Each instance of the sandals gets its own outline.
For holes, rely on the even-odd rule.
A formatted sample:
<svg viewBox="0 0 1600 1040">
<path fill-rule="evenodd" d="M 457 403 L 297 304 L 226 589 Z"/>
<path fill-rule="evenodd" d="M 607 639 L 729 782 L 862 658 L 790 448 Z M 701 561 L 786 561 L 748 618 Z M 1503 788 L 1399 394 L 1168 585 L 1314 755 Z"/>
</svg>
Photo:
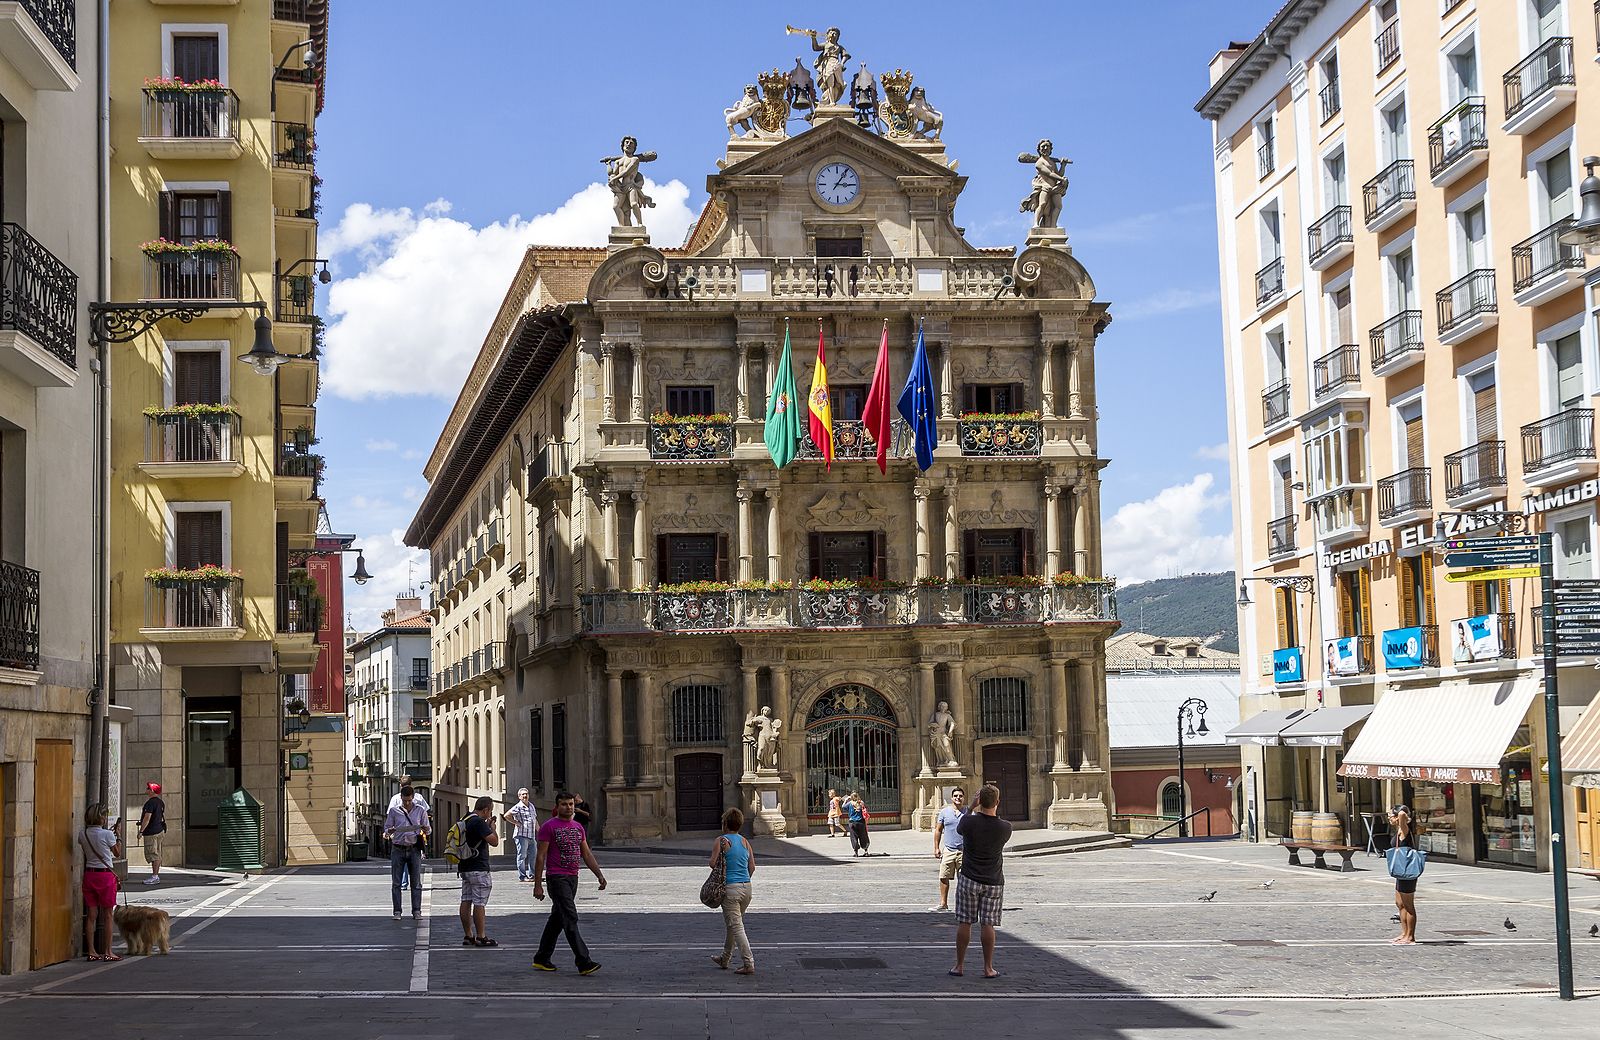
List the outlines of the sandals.
<svg viewBox="0 0 1600 1040">
<path fill-rule="evenodd" d="M 493 938 L 474 939 L 474 944 L 480 947 L 498 947 L 500 944 Z"/>
</svg>

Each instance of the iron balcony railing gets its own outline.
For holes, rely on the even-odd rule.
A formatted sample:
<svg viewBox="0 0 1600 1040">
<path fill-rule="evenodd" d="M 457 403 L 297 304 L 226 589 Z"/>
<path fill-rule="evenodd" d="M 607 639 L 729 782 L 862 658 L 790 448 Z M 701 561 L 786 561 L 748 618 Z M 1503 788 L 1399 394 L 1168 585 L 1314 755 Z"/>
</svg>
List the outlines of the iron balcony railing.
<svg viewBox="0 0 1600 1040">
<path fill-rule="evenodd" d="M 1290 515 L 1269 521 L 1267 526 L 1268 546 L 1268 557 L 1273 559 L 1294 554 L 1297 550 L 1297 516 Z"/>
<path fill-rule="evenodd" d="M 38 669 L 40 648 L 40 572 L 10 562 L 0 561 L 0 666 L 31 671 Z"/>
<path fill-rule="evenodd" d="M 1521 427 L 1521 433 L 1524 476 L 1531 475 L 1549 467 L 1576 460 L 1592 460 L 1596 458 L 1594 431 L 1595 410 L 1591 408 L 1572 408 Z"/>
<path fill-rule="evenodd" d="M 1458 624 L 1469 619 L 1456 619 L 1451 628 L 1456 635 L 1451 639 L 1450 657 L 1456 664 L 1515 659 L 1518 655 L 1515 614 L 1502 612 L 1490 615 L 1495 621 L 1498 649 L 1494 650 L 1474 645 L 1462 634 L 1465 626 Z"/>
<path fill-rule="evenodd" d="M 184 463 L 230 463 L 242 461 L 241 420 L 237 413 L 193 414 L 174 410 L 146 415 L 146 441 L 145 462 L 153 464 Z"/>
<path fill-rule="evenodd" d="M 689 461 L 728 458 L 731 454 L 733 437 L 731 420 L 710 421 L 704 417 L 668 417 L 651 420 L 648 428 L 647 445 L 651 459 L 675 461 Z"/>
<path fill-rule="evenodd" d="M 323 601 L 315 586 L 303 583 L 288 582 L 276 584 L 276 631 L 283 634 L 316 635 L 321 625 Z"/>
<path fill-rule="evenodd" d="M 479 654 L 482 672 L 497 671 L 504 669 L 506 664 L 505 657 L 505 643 L 501 641 L 492 641 L 485 644 Z"/>
<path fill-rule="evenodd" d="M 1431 469 L 1427 467 L 1414 467 L 1384 478 L 1377 483 L 1379 520 L 1386 521 L 1413 512 L 1431 510 Z"/>
<path fill-rule="evenodd" d="M 402 761 L 401 768 L 403 775 L 410 780 L 430 779 L 432 773 L 432 767 L 430 762 L 424 761 Z"/>
<path fill-rule="evenodd" d="M 314 167 L 315 145 L 311 127 L 299 122 L 273 120 L 273 135 L 274 141 L 273 162 L 276 167 L 308 171 Z"/>
<path fill-rule="evenodd" d="M 0 223 L 0 328 L 28 335 L 54 357 L 71 368 L 76 369 L 77 299 L 77 278 L 75 273 L 18 224 Z"/>
<path fill-rule="evenodd" d="M 147 255 L 146 298 L 160 300 L 233 300 L 239 298 L 239 257 L 231 247 L 219 249 L 180 248 Z"/>
<path fill-rule="evenodd" d="M 1451 331 L 1480 315 L 1498 312 L 1495 288 L 1495 271 L 1485 268 L 1472 271 L 1438 292 L 1436 298 L 1438 326 L 1441 335 Z"/>
<path fill-rule="evenodd" d="M 1258 178 L 1265 178 L 1275 170 L 1275 143 L 1269 139 L 1258 146 Z"/>
<path fill-rule="evenodd" d="M 861 420 L 835 420 L 833 424 L 833 456 L 834 460 L 849 459 L 876 459 L 877 445 Z M 891 435 L 886 457 L 893 459 L 911 458 L 914 454 L 914 438 L 909 424 L 900 418 L 891 422 Z M 810 439 L 809 428 L 799 446 L 798 459 L 820 459 L 824 457 L 819 447 Z M 1032 453 L 1038 454 L 1036 446 Z"/>
<path fill-rule="evenodd" d="M 1363 185 L 1363 202 L 1365 221 L 1370 225 L 1381 219 L 1409 200 L 1416 200 L 1413 159 L 1397 159 Z"/>
<path fill-rule="evenodd" d="M 1289 380 L 1285 379 L 1266 388 L 1262 394 L 1264 426 L 1270 427 L 1289 418 L 1291 403 L 1291 385 Z"/>
<path fill-rule="evenodd" d="M 308 24 L 312 21 L 312 8 L 326 6 L 326 0 L 274 0 L 274 12 L 273 17 L 278 20 L 290 21 Z"/>
<path fill-rule="evenodd" d="M 1341 111 L 1340 82 L 1338 76 L 1329 78 L 1319 91 L 1319 97 L 1321 105 L 1321 122 L 1325 124 Z"/>
<path fill-rule="evenodd" d="M 1346 386 L 1359 384 L 1361 378 L 1359 345 L 1345 343 L 1317 360 L 1313 363 L 1313 376 L 1314 394 L 1318 399 L 1331 395 Z"/>
<path fill-rule="evenodd" d="M 315 279 L 309 275 L 287 275 L 279 278 L 278 321 L 297 324 L 315 324 L 317 320 L 315 313 L 314 291 Z"/>
<path fill-rule="evenodd" d="M 1330 673 L 1336 675 L 1371 675 L 1374 671 L 1374 638 L 1370 635 L 1355 635 L 1339 638 L 1350 640 L 1349 644 L 1354 650 L 1354 661 L 1353 670 L 1340 661 L 1339 669 L 1335 671 L 1330 660 L 1329 665 Z M 1336 640 L 1328 640 L 1325 645 L 1325 657 L 1333 658 L 1333 653 L 1329 652 Z"/>
<path fill-rule="evenodd" d="M 57 51 L 65 62 L 76 71 L 76 0 L 21 0 L 21 7 L 28 13 L 45 37 Z"/>
<path fill-rule="evenodd" d="M 1307 230 L 1309 260 L 1315 263 L 1339 245 L 1353 242 L 1353 233 L 1351 223 L 1351 208 L 1348 204 L 1335 207 L 1314 223 Z"/>
<path fill-rule="evenodd" d="M 1503 78 L 1506 119 L 1512 119 L 1529 106 L 1538 102 L 1557 86 L 1575 85 L 1575 73 L 1573 57 L 1573 40 L 1569 37 L 1556 37 L 1547 40 L 1510 70 Z"/>
<path fill-rule="evenodd" d="M 962 416 L 957 423 L 958 443 L 963 456 L 976 457 L 1038 456 L 1042 446 L 1042 424 L 1038 418 L 1028 414 L 1008 417 L 988 417 Z M 905 454 L 895 457 L 911 457 L 911 444 L 903 445 Z M 904 438 L 909 441 L 910 432 L 908 427 Z"/>
<path fill-rule="evenodd" d="M 148 139 L 191 140 L 239 140 L 239 99 L 232 89 L 223 87 L 205 89 L 146 87 L 144 91 L 142 136 Z"/>
<path fill-rule="evenodd" d="M 244 627 L 242 578 L 216 579 L 160 579 L 146 578 L 146 627 L 156 629 L 235 629 Z"/>
<path fill-rule="evenodd" d="M 1284 292 L 1284 261 L 1281 256 L 1272 260 L 1257 272 L 1255 278 L 1257 308 L 1265 307 Z"/>
<path fill-rule="evenodd" d="M 318 492 L 324 467 L 324 460 L 322 455 L 285 448 L 280 450 L 277 469 L 277 476 L 292 478 L 310 478 L 313 483 L 313 497 Z"/>
<path fill-rule="evenodd" d="M 1428 135 L 1430 162 L 1430 176 L 1436 177 L 1459 159 L 1476 150 L 1487 149 L 1486 124 L 1486 105 L 1483 96 L 1465 98 L 1430 127 Z"/>
<path fill-rule="evenodd" d="M 1448 15 L 1467 1 L 1465 0 L 1444 0 L 1441 15 L 1444 16 Z"/>
<path fill-rule="evenodd" d="M 1383 633 L 1382 640 L 1386 648 L 1385 659 L 1387 671 L 1401 671 L 1417 668 L 1439 668 L 1439 631 L 1436 625 L 1404 626 Z M 1394 663 L 1395 657 L 1403 657 L 1416 656 L 1416 663 Z M 1411 628 L 1419 632 L 1417 645 L 1413 647 L 1409 644 Z M 1395 653 L 1386 652 L 1390 643 L 1395 643 Z"/>
<path fill-rule="evenodd" d="M 1446 498 L 1455 499 L 1506 486 L 1505 442 L 1498 440 L 1482 441 L 1445 456 Z"/>
<path fill-rule="evenodd" d="M 431 714 L 421 716 L 412 716 L 408 719 L 411 730 L 427 730 L 431 728 L 432 722 Z"/>
<path fill-rule="evenodd" d="M 1369 332 L 1371 363 L 1372 369 L 1377 370 L 1414 351 L 1421 352 L 1424 348 L 1422 333 L 1422 312 L 1418 310 L 1409 310 L 1400 313 L 1379 324 Z"/>
<path fill-rule="evenodd" d="M 427 690 L 429 676 L 425 671 L 418 673 L 414 673 L 410 678 L 410 689 L 418 691 Z"/>
<path fill-rule="evenodd" d="M 1520 293 L 1565 270 L 1582 271 L 1585 267 L 1585 257 L 1580 247 L 1563 243 L 1559 236 L 1573 225 L 1574 217 L 1566 217 L 1512 247 L 1513 291 Z"/>
<path fill-rule="evenodd" d="M 1393 19 L 1383 25 L 1376 37 L 1375 42 L 1377 54 L 1377 71 L 1380 73 L 1386 70 L 1398 60 L 1401 54 L 1398 19 Z"/>
<path fill-rule="evenodd" d="M 553 441 L 542 446 L 530 464 L 528 485 L 530 494 L 548 479 L 564 477 L 570 473 L 569 446 L 568 442 L 557 442 Z"/>
</svg>

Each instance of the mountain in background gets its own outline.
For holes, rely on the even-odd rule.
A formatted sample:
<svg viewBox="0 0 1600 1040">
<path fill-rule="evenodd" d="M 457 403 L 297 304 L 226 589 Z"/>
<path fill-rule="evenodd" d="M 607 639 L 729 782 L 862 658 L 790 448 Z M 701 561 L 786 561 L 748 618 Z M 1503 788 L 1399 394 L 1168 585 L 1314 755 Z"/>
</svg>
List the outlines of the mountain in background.
<svg viewBox="0 0 1600 1040">
<path fill-rule="evenodd" d="M 1120 588 L 1117 592 L 1117 609 L 1124 629 L 1165 636 L 1185 636 L 1205 638 L 1217 650 L 1238 653 L 1238 625 L 1237 584 L 1234 571 L 1188 575 L 1151 581 Z"/>
</svg>

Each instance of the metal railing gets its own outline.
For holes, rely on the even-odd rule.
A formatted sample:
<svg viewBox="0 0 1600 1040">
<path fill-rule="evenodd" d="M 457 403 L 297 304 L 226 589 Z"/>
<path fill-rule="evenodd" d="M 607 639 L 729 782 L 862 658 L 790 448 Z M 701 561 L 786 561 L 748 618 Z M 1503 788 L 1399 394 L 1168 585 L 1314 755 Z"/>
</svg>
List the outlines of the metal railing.
<svg viewBox="0 0 1600 1040">
<path fill-rule="evenodd" d="M 1351 223 L 1351 208 L 1348 204 L 1335 207 L 1307 228 L 1309 260 L 1315 263 L 1339 245 L 1353 242 L 1353 233 Z"/>
<path fill-rule="evenodd" d="M 1313 377 L 1314 396 L 1319 399 L 1335 392 L 1344 386 L 1360 384 L 1360 347 L 1355 344 L 1344 344 L 1313 362 Z"/>
<path fill-rule="evenodd" d="M 26 334 L 53 356 L 71 368 L 76 368 L 77 299 L 77 275 L 17 223 L 0 223 L 0 328 Z"/>
<path fill-rule="evenodd" d="M 1413 467 L 1380 480 L 1377 486 L 1379 519 L 1385 521 L 1419 510 L 1431 510 L 1431 467 Z"/>
<path fill-rule="evenodd" d="M 1325 657 L 1332 657 L 1329 651 L 1334 644 L 1348 640 L 1350 645 L 1354 650 L 1354 671 L 1335 671 L 1330 667 L 1331 674 L 1354 675 L 1371 675 L 1374 670 L 1374 638 L 1370 635 L 1359 634 L 1327 640 L 1325 646 Z"/>
<path fill-rule="evenodd" d="M 1564 270 L 1582 271 L 1587 263 L 1580 247 L 1563 243 L 1559 236 L 1573 225 L 1575 218 L 1569 216 L 1560 220 L 1512 247 L 1513 292 L 1519 293 Z"/>
<path fill-rule="evenodd" d="M 1258 146 L 1258 178 L 1265 178 L 1275 171 L 1275 141 L 1267 140 Z"/>
<path fill-rule="evenodd" d="M 283 634 L 316 635 L 321 625 L 323 602 L 314 585 L 292 582 L 279 582 L 276 587 L 276 631 Z"/>
<path fill-rule="evenodd" d="M 833 424 L 833 456 L 835 460 L 848 459 L 876 459 L 877 445 L 861 420 L 835 420 Z M 911 458 L 914 454 L 914 436 L 908 423 L 901 419 L 894 419 L 891 424 L 891 434 L 886 456 L 893 459 Z M 822 459 L 822 452 L 811 439 L 808 427 L 796 457 L 800 459 Z"/>
<path fill-rule="evenodd" d="M 31 671 L 38 668 L 40 648 L 40 572 L 14 563 L 0 561 L 0 666 Z"/>
<path fill-rule="evenodd" d="M 273 120 L 273 165 L 282 168 L 312 170 L 315 159 L 315 144 L 312 128 L 305 124 L 297 122 Z"/>
<path fill-rule="evenodd" d="M 1268 540 L 1268 557 L 1274 559 L 1297 552 L 1297 516 L 1291 515 L 1269 521 L 1267 526 Z"/>
<path fill-rule="evenodd" d="M 30 16 L 43 34 L 69 66 L 76 71 L 76 0 L 21 0 L 21 6 Z"/>
<path fill-rule="evenodd" d="M 505 653 L 505 643 L 501 641 L 490 641 L 478 653 L 482 672 L 503 670 L 506 666 Z"/>
<path fill-rule="evenodd" d="M 1414 627 L 1420 631 L 1419 644 L 1414 648 L 1418 663 L 1414 664 L 1396 664 L 1391 662 L 1392 655 L 1385 653 L 1385 666 L 1387 671 L 1400 671 L 1416 668 L 1434 668 L 1439 666 L 1439 630 L 1437 625 L 1418 625 L 1399 628 L 1385 631 L 1381 637 L 1386 643 L 1398 633 Z M 1410 655 L 1413 648 L 1404 646 L 1405 655 Z"/>
<path fill-rule="evenodd" d="M 1524 476 L 1530 475 L 1552 466 L 1575 460 L 1596 458 L 1594 431 L 1595 410 L 1591 408 L 1572 408 L 1521 427 L 1521 434 Z"/>
<path fill-rule="evenodd" d="M 206 89 L 147 87 L 143 90 L 143 109 L 142 136 L 147 139 L 192 140 L 239 140 L 239 98 L 232 89 L 224 87 Z"/>
<path fill-rule="evenodd" d="M 431 714 L 422 716 L 413 716 L 409 717 L 409 725 L 412 730 L 427 730 L 431 728 L 432 722 Z"/>
<path fill-rule="evenodd" d="M 224 250 L 210 249 L 176 249 L 147 255 L 146 272 L 146 298 L 160 300 L 233 300 L 239 298 L 239 257 L 231 247 Z"/>
<path fill-rule="evenodd" d="M 319 488 L 325 462 L 322 456 L 314 453 L 291 450 L 286 447 L 280 450 L 276 472 L 278 476 L 289 478 L 310 478 L 313 482 L 313 496 Z"/>
<path fill-rule="evenodd" d="M 1506 119 L 1512 119 L 1529 106 L 1536 103 L 1557 86 L 1575 85 L 1575 73 L 1573 57 L 1573 40 L 1569 37 L 1556 37 L 1547 40 L 1510 70 L 1503 78 Z"/>
<path fill-rule="evenodd" d="M 1266 388 L 1262 394 L 1264 426 L 1269 427 L 1286 420 L 1290 416 L 1291 400 L 1291 385 L 1289 380 L 1285 379 Z"/>
<path fill-rule="evenodd" d="M 1133 840 L 1147 840 L 1152 839 L 1174 828 L 1182 828 L 1199 816 L 1204 816 L 1207 822 L 1206 837 L 1213 837 L 1210 807 L 1201 807 L 1177 819 L 1159 829 L 1143 835 L 1132 835 Z"/>
<path fill-rule="evenodd" d="M 566 442 L 551 441 L 542 446 L 530 464 L 528 485 L 530 494 L 540 486 L 545 480 L 567 476 L 570 472 L 570 445 Z"/>
<path fill-rule="evenodd" d="M 1460 159 L 1476 150 L 1486 150 L 1488 146 L 1486 134 L 1486 105 L 1483 96 L 1466 97 L 1429 128 L 1428 138 L 1430 161 L 1430 176 L 1436 176 Z"/>
<path fill-rule="evenodd" d="M 161 580 L 146 578 L 145 628 L 158 629 L 232 629 L 244 627 L 242 578 L 215 580 Z"/>
<path fill-rule="evenodd" d="M 315 280 L 311 275 L 288 275 L 279 277 L 278 321 L 300 324 L 312 324 L 317 320 L 314 310 Z"/>
<path fill-rule="evenodd" d="M 1446 498 L 1453 499 L 1506 485 L 1505 441 L 1493 440 L 1477 443 L 1445 456 Z"/>
<path fill-rule="evenodd" d="M 1319 98 L 1321 106 L 1321 123 L 1326 124 L 1341 111 L 1340 80 L 1335 76 L 1328 79 L 1319 91 Z"/>
<path fill-rule="evenodd" d="M 734 258 L 688 258 L 671 262 L 655 291 L 656 298 L 693 298 L 697 300 L 733 300 L 749 298 L 742 288 L 743 274 L 754 266 L 770 271 L 771 297 L 780 299 L 848 297 L 910 299 L 919 291 L 919 270 L 942 269 L 945 294 L 953 299 L 990 300 L 1000 291 L 1009 287 L 1015 261 L 1012 257 L 974 256 L 823 258 L 813 256 L 765 258 L 759 262 Z M 692 276 L 697 283 L 693 291 L 684 286 Z"/>
<path fill-rule="evenodd" d="M 1271 261 L 1255 274 L 1256 300 L 1258 308 L 1265 307 L 1284 292 L 1284 259 L 1280 256 Z"/>
<path fill-rule="evenodd" d="M 1486 615 L 1494 618 L 1498 645 L 1498 651 L 1479 650 L 1468 643 L 1464 646 L 1460 636 L 1452 637 L 1451 658 L 1454 663 L 1474 663 L 1478 662 L 1515 659 L 1518 655 L 1516 635 L 1516 615 L 1508 612 Z M 1460 632 L 1456 625 L 1469 619 L 1463 618 L 1452 622 L 1452 632 Z"/>
<path fill-rule="evenodd" d="M 1477 316 L 1497 312 L 1497 302 L 1495 288 L 1495 273 L 1493 269 L 1485 268 L 1471 271 L 1436 294 L 1437 319 L 1440 335 L 1451 331 Z"/>
<path fill-rule="evenodd" d="M 1375 44 L 1377 55 L 1377 72 L 1381 73 L 1389 68 L 1401 55 L 1398 19 L 1392 19 L 1383 25 L 1375 39 Z"/>
<path fill-rule="evenodd" d="M 1421 352 L 1424 348 L 1422 333 L 1422 312 L 1418 310 L 1408 310 L 1391 317 L 1369 331 L 1369 336 L 1372 368 L 1376 371 L 1412 352 Z"/>
<path fill-rule="evenodd" d="M 273 17 L 278 20 L 291 21 L 309 24 L 312 19 L 311 9 L 316 0 L 274 0 L 274 12 Z"/>
<path fill-rule="evenodd" d="M 429 675 L 425 672 L 420 673 L 413 673 L 410 678 L 409 689 L 420 691 L 428 688 Z"/>
<path fill-rule="evenodd" d="M 1370 225 L 1385 216 L 1408 200 L 1415 201 L 1414 161 L 1408 158 L 1395 160 L 1363 185 L 1363 202 L 1365 221 Z"/>
<path fill-rule="evenodd" d="M 172 411 L 146 416 L 145 462 L 155 464 L 180 463 L 229 463 L 242 461 L 239 449 L 241 442 L 240 416 L 236 413 L 222 413 L 207 415 L 193 415 Z"/>
<path fill-rule="evenodd" d="M 1026 679 L 1018 677 L 998 677 L 981 680 L 977 693 L 977 734 L 985 736 L 1017 735 L 1029 733 L 1032 719 L 1029 688 Z"/>
<path fill-rule="evenodd" d="M 1035 456 L 1040 454 L 1042 443 L 1042 425 L 1040 419 L 1028 417 L 982 418 L 963 416 L 957 423 L 958 444 L 963 456 L 988 457 Z"/>
<path fill-rule="evenodd" d="M 648 426 L 647 445 L 651 459 L 663 460 L 688 461 L 727 458 L 731 455 L 733 437 L 731 421 L 708 422 L 698 418 L 674 417 L 660 420 L 652 419 Z"/>
</svg>

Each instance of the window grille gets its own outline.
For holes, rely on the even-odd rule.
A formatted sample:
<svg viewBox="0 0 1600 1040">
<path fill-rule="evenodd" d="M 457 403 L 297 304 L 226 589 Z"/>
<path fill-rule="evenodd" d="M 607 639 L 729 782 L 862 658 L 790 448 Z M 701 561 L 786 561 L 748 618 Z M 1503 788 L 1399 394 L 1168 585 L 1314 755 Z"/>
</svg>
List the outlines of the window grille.
<svg viewBox="0 0 1600 1040">
<path fill-rule="evenodd" d="M 982 680 L 978 692 L 978 732 L 983 735 L 1024 734 L 1029 730 L 1029 693 L 1027 680 L 1019 677 L 1001 677 Z"/>
<path fill-rule="evenodd" d="M 726 743 L 724 711 L 724 692 L 722 687 L 713 685 L 682 685 L 671 690 L 672 728 L 671 735 L 672 743 L 679 745 L 707 744 L 720 745 Z"/>
</svg>

